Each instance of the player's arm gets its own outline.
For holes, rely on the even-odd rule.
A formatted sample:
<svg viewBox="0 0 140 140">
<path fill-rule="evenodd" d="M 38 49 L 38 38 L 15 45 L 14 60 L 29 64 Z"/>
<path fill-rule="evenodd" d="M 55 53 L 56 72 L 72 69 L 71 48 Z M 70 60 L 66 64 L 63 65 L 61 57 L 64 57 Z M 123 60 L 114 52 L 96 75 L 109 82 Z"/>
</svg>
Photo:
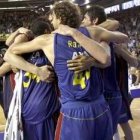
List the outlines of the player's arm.
<svg viewBox="0 0 140 140">
<path fill-rule="evenodd" d="M 73 35 L 73 37 L 80 45 L 81 43 L 81 47 L 82 45 L 85 49 L 96 61 L 92 61 L 94 62 L 92 63 L 95 67 L 95 65 L 98 67 L 106 67 L 110 65 L 110 48 L 106 42 L 103 42 L 99 43 L 87 37 L 79 32 L 77 34 Z"/>
<path fill-rule="evenodd" d="M 25 37 L 28 41 L 28 37 L 31 33 L 31 31 L 25 28 L 21 28 L 23 27 L 20 28 L 11 34 L 10 35 L 7 39 L 6 41 L 6 45 L 9 46 L 11 46 L 13 43 L 24 42 Z M 17 40 L 20 40 L 18 42 L 14 42 Z M 18 38 L 22 37 L 21 38 L 21 39 Z"/>
<path fill-rule="evenodd" d="M 103 46 L 101 44 L 94 40 L 90 38 L 89 38 L 77 30 L 73 28 L 71 28 L 65 25 L 60 25 L 58 29 L 54 31 L 54 33 L 58 33 L 64 35 L 69 35 L 73 37 L 88 53 L 98 61 L 103 64 L 109 63 L 108 62 L 110 58 L 110 57 L 107 53 Z"/>
<path fill-rule="evenodd" d="M 105 68 L 109 66 L 109 64 L 102 64 L 95 60 L 93 57 L 89 56 L 85 56 L 79 55 L 81 56 L 77 56 L 76 58 L 72 60 L 68 60 L 67 63 L 68 69 L 75 72 L 75 73 L 79 73 L 91 68 L 92 66 L 104 69 Z"/>
<path fill-rule="evenodd" d="M 115 53 L 120 56 L 126 61 L 127 61 L 127 62 L 130 66 L 137 67 L 138 67 L 138 66 L 140 62 L 140 60 L 136 57 L 132 56 L 132 55 L 127 49 L 125 46 L 117 45 L 119 46 L 115 45 L 117 46 L 114 48 Z"/>
<path fill-rule="evenodd" d="M 7 62 L 4 62 L 0 68 L 0 76 L 4 76 L 6 73 L 11 71 L 12 69 L 11 65 Z M 12 42 L 12 44 L 18 44 L 19 43 L 28 41 L 28 39 L 26 35 L 24 34 L 18 34 L 20 35 L 16 36 Z M 9 58 L 7 59 L 10 59 L 10 55 Z M 7 43 L 7 45 L 8 45 L 8 44 Z M 7 49 L 7 51 L 8 51 L 8 50 Z"/>
<path fill-rule="evenodd" d="M 109 56 L 108 59 L 107 63 L 105 63 L 103 64 L 97 61 L 93 61 L 92 66 L 94 66 L 100 68 L 105 68 L 111 65 L 111 53 L 110 48 L 108 44 L 109 43 L 107 43 L 103 41 L 101 42 L 100 43 L 100 44 L 103 48 L 108 56 Z"/>
<path fill-rule="evenodd" d="M 33 52 L 39 50 L 41 50 L 43 47 L 42 46 L 46 45 L 43 37 L 41 36 L 38 37 L 32 40 L 27 42 L 17 43 L 15 45 L 15 43 L 11 45 L 9 49 L 7 50 L 6 55 L 11 53 L 14 54 L 18 54 L 16 55 L 23 54 Z"/>
<path fill-rule="evenodd" d="M 87 27 L 88 30 L 90 34 L 93 39 L 96 38 L 101 41 L 112 42 L 121 43 L 128 42 L 129 39 L 128 36 L 120 32 L 113 32 L 100 27 L 94 26 L 92 27 Z"/>
<path fill-rule="evenodd" d="M 11 34 L 10 35 L 7 39 L 5 44 L 8 46 L 11 46 L 13 43 L 15 39 L 19 33 L 19 31 L 17 30 Z"/>
<path fill-rule="evenodd" d="M 6 62 L 4 62 L 0 67 L 0 77 L 4 76 L 7 72 L 11 71 L 11 65 Z"/>
<path fill-rule="evenodd" d="M 135 86 L 138 85 L 139 85 L 140 81 L 140 71 L 138 70 L 136 70 L 135 77 L 136 75 L 136 80 L 134 84 Z"/>
<path fill-rule="evenodd" d="M 88 69 L 93 66 L 96 67 L 100 68 L 104 68 L 108 67 L 111 63 L 110 59 L 109 58 L 108 63 L 104 64 L 99 63 L 99 62 L 92 57 L 90 56 L 80 56 L 82 55 L 78 56 L 74 59 L 73 60 L 69 60 L 67 63 L 68 69 L 74 71 L 75 73 L 79 73 Z M 104 47 L 104 48 L 110 57 L 110 49 L 108 46 L 107 48 L 107 43 L 103 42 L 101 43 Z M 106 49 L 108 48 L 108 50 Z"/>
<path fill-rule="evenodd" d="M 31 41 L 27 42 L 14 44 L 11 46 L 10 47 L 6 52 L 4 57 L 5 58 L 3 59 L 12 65 L 20 69 L 22 69 L 26 71 L 27 71 L 26 66 L 26 65 L 31 64 L 26 61 L 20 56 L 18 55 L 21 54 L 22 54 L 35 51 L 38 50 L 42 49 L 41 48 L 42 43 L 44 45 L 42 40 L 39 39 L 40 37 L 37 38 Z M 28 71 L 31 72 L 31 70 Z"/>
<path fill-rule="evenodd" d="M 120 25 L 119 21 L 110 19 L 107 19 L 106 21 L 98 25 L 99 26 L 108 30 L 113 31 L 117 30 L 118 29 Z"/>
<path fill-rule="evenodd" d="M 18 55 L 21 54 L 27 53 L 43 49 L 44 46 L 48 46 L 48 42 L 50 41 L 46 41 L 46 37 L 45 35 L 45 40 L 43 36 L 40 36 L 33 40 L 28 42 L 24 43 L 13 44 L 7 51 L 4 57 L 4 60 L 8 62 L 10 64 L 16 67 L 16 68 L 24 70 L 29 72 L 32 73 L 39 75 L 38 73 L 44 73 L 44 76 L 41 77 L 44 77 L 40 79 L 45 80 L 51 78 L 52 78 L 50 74 L 51 73 L 50 71 L 51 69 L 47 67 L 49 66 L 38 67 L 30 63 L 25 60 L 20 56 Z"/>
</svg>

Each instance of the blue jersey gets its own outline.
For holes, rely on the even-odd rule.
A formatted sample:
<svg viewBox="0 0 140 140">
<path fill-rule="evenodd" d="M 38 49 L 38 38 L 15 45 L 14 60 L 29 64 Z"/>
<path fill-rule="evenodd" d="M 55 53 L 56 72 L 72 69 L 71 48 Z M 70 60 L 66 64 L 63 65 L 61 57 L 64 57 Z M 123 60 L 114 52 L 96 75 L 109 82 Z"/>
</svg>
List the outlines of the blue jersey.
<svg viewBox="0 0 140 140">
<path fill-rule="evenodd" d="M 104 90 L 107 91 L 119 91 L 119 88 L 116 75 L 116 61 L 114 53 L 113 44 L 114 43 L 110 43 L 111 57 L 111 65 L 108 67 L 104 69 L 103 69 L 102 73 L 103 71 L 103 76 Z"/>
<path fill-rule="evenodd" d="M 4 77 L 3 78 L 3 96 L 4 110 L 5 117 L 7 118 L 10 104 L 13 96 L 14 86 L 15 88 L 14 74 L 11 70 L 10 72 L 6 73 Z"/>
<path fill-rule="evenodd" d="M 123 95 L 127 95 L 128 93 L 128 65 L 126 61 L 121 57 L 116 57 L 117 59 L 116 58 L 117 62 L 116 60 L 117 64 L 116 71 L 117 69 L 116 73 L 117 72 L 116 74 L 117 76 L 117 81 L 119 85 L 121 92 L 123 92 Z"/>
<path fill-rule="evenodd" d="M 22 113 L 24 120 L 25 120 L 32 124 L 36 124 L 40 122 L 41 122 L 47 118 L 52 117 L 52 114 L 60 107 L 56 92 L 55 90 L 54 83 L 47 83 L 39 80 L 41 79 L 36 75 L 28 72 L 23 71 L 23 94 L 22 109 Z M 50 64 L 48 60 L 42 51 L 34 53 L 28 60 L 29 62 L 38 66 L 42 66 L 45 65 Z"/>
<path fill-rule="evenodd" d="M 120 117 L 119 123 L 123 123 L 128 121 L 130 119 L 132 120 L 133 119 L 132 116 L 130 108 L 130 104 L 132 100 L 132 98 L 129 93 L 128 90 L 128 63 L 121 57 L 117 56 L 116 59 L 117 65 L 116 70 L 117 68 L 117 80 L 119 84 L 120 89 L 122 97 L 122 101 L 123 101 L 122 103 Z"/>
<path fill-rule="evenodd" d="M 76 101 L 74 100 L 83 101 L 91 101 L 95 99 L 103 92 L 103 88 L 101 74 L 99 69 L 94 67 L 93 67 L 90 69 L 80 73 L 81 74 L 74 74 L 74 72 L 69 70 L 68 69 L 67 64 L 67 60 L 70 60 L 75 58 L 76 56 L 81 55 L 89 55 L 83 47 L 75 41 L 72 37 L 59 35 L 60 34 L 56 34 L 55 36 L 54 45 L 55 60 L 54 61 L 54 68 L 58 77 L 58 84 L 60 89 L 61 97 L 61 102 L 64 103 L 68 102 L 69 101 Z M 79 31 L 80 31 L 87 36 L 89 36 L 89 34 L 86 28 L 80 28 Z M 93 46 L 94 48 L 94 43 Z"/>
</svg>

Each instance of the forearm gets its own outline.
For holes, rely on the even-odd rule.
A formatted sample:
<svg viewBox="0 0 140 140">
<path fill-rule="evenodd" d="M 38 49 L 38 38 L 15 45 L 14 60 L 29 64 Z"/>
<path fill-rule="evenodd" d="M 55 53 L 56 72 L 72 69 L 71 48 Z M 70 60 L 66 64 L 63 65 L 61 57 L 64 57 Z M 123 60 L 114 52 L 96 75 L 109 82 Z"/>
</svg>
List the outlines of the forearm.
<svg viewBox="0 0 140 140">
<path fill-rule="evenodd" d="M 14 66 L 19 69 L 30 72 L 31 73 L 37 74 L 38 67 L 30 63 L 25 60 L 20 56 L 14 54 L 9 51 L 7 51 L 4 57 L 4 60 L 8 62 L 9 64 Z"/>
<path fill-rule="evenodd" d="M 117 30 L 118 29 L 120 24 L 119 23 L 117 20 L 113 20 L 107 19 L 106 21 L 98 25 L 99 26 L 108 30 L 113 31 Z"/>
<path fill-rule="evenodd" d="M 90 35 L 93 39 L 95 38 L 99 40 L 99 41 L 112 42 L 121 43 L 128 42 L 129 40 L 128 36 L 127 35 L 120 32 L 114 31 L 110 31 L 105 29 L 98 26 L 98 27 L 96 26 L 92 26 L 94 27 L 87 27 L 88 31 L 89 31 Z"/>
<path fill-rule="evenodd" d="M 138 67 L 138 58 L 134 57 L 130 54 L 128 54 L 130 53 L 126 51 L 128 50 L 121 49 L 119 56 L 120 54 L 122 58 L 126 61 L 127 61 L 128 64 L 133 67 Z"/>
<path fill-rule="evenodd" d="M 10 35 L 6 41 L 6 45 L 9 46 L 12 44 L 13 44 L 13 43 L 15 39 L 19 33 L 19 31 L 17 29 L 15 32 Z"/>
<path fill-rule="evenodd" d="M 101 34 L 101 40 L 106 41 L 118 43 L 126 43 L 130 40 L 129 39 L 127 35 L 117 31 L 112 32 L 110 31 L 106 31 L 110 34 L 105 33 L 105 32 Z"/>
<path fill-rule="evenodd" d="M 92 66 L 103 69 L 111 65 L 109 64 L 102 64 L 97 62 L 93 62 L 92 65 Z"/>
<path fill-rule="evenodd" d="M 88 53 L 98 61 L 102 63 L 106 63 L 107 58 L 108 60 L 108 55 L 101 45 L 97 42 L 89 38 L 83 34 L 78 31 L 75 31 L 73 35 L 72 35 L 75 40 L 85 49 Z M 100 57 L 101 56 L 103 57 Z"/>
<path fill-rule="evenodd" d="M 86 62 L 91 68 L 92 66 L 103 69 L 111 65 L 109 64 L 111 63 L 103 64 L 102 64 L 97 61 L 92 57 L 89 57 L 87 62 Z"/>
<path fill-rule="evenodd" d="M 11 65 L 6 62 L 5 62 L 1 65 L 0 70 L 0 76 L 4 76 L 7 72 L 11 71 Z"/>
</svg>

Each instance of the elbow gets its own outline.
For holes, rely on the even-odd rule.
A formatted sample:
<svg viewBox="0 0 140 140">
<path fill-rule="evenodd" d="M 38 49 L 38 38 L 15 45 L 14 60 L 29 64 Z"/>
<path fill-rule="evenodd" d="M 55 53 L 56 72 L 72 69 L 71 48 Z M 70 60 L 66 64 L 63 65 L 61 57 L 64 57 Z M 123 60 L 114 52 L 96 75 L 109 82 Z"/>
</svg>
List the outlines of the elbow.
<svg viewBox="0 0 140 140">
<path fill-rule="evenodd" d="M 9 58 L 10 58 L 10 54 L 9 51 L 6 51 L 6 52 L 3 59 L 4 59 L 4 61 L 8 62 Z"/>
<path fill-rule="evenodd" d="M 111 57 L 110 56 L 106 54 L 103 58 L 101 63 L 106 67 L 110 66 L 111 64 Z"/>
<path fill-rule="evenodd" d="M 118 29 L 120 25 L 119 21 L 115 20 L 115 25 L 117 30 Z"/>
<path fill-rule="evenodd" d="M 112 32 L 113 31 L 119 30 L 118 29 L 120 25 L 119 21 L 115 20 L 113 20 Z"/>
<path fill-rule="evenodd" d="M 124 34 L 123 37 L 123 38 L 122 42 L 127 43 L 129 42 L 129 37 L 128 36 Z"/>
<path fill-rule="evenodd" d="M 19 52 L 18 47 L 17 49 L 15 45 L 13 45 L 11 46 L 10 47 L 7 51 L 7 55 L 14 54 L 19 54 L 20 50 Z"/>
<path fill-rule="evenodd" d="M 1 72 L 0 73 L 0 77 L 3 77 L 5 74 Z"/>
<path fill-rule="evenodd" d="M 7 42 L 5 42 L 6 46 L 9 46 L 9 42 L 5 41 Z"/>
<path fill-rule="evenodd" d="M 11 44 L 11 42 L 7 41 L 5 42 L 6 46 L 10 46 Z"/>
<path fill-rule="evenodd" d="M 119 21 L 115 20 L 113 20 L 113 25 L 111 31 L 115 31 L 119 29 L 118 28 L 120 27 L 120 25 Z"/>
<path fill-rule="evenodd" d="M 126 34 L 125 36 L 125 41 L 128 42 L 129 42 L 129 38 Z"/>
</svg>

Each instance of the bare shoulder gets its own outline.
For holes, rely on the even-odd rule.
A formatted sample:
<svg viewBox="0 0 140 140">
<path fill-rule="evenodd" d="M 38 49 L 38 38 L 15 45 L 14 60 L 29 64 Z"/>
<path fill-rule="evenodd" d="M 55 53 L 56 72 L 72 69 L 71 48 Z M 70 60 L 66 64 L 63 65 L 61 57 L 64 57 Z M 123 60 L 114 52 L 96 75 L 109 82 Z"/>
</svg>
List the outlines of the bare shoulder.
<svg viewBox="0 0 140 140">
<path fill-rule="evenodd" d="M 90 26 L 86 28 L 89 30 L 93 30 L 91 31 L 95 32 L 102 30 L 106 30 L 105 29 L 99 26 L 93 25 L 95 26 Z"/>
<path fill-rule="evenodd" d="M 42 48 L 45 52 L 47 48 L 47 51 L 52 50 L 52 48 L 54 41 L 54 34 L 45 34 L 43 35 L 42 35 L 36 38 L 37 41 L 36 44 L 39 44 L 41 48 Z"/>
<path fill-rule="evenodd" d="M 91 38 L 96 40 L 97 42 L 99 40 L 99 36 L 103 28 L 98 26 L 94 26 L 96 25 L 87 27 L 88 32 L 89 31 Z"/>
<path fill-rule="evenodd" d="M 55 35 L 51 34 L 43 34 L 45 35 L 41 35 L 37 37 L 34 39 L 36 42 L 43 43 L 43 44 L 53 40 L 53 36 Z"/>
</svg>

